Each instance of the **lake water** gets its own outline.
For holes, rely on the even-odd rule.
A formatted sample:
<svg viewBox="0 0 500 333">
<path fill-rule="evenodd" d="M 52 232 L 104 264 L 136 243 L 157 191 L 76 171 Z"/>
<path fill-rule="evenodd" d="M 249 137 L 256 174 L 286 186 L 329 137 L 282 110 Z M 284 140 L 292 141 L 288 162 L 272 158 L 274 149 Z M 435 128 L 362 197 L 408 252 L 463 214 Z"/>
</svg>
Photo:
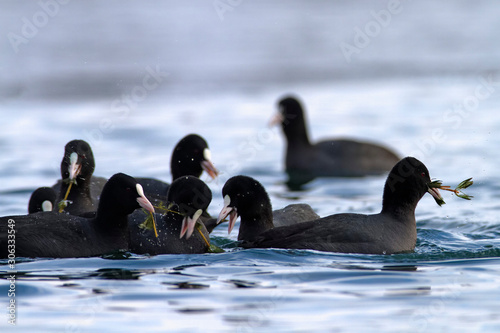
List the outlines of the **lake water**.
<svg viewBox="0 0 500 333">
<path fill-rule="evenodd" d="M 256 178 L 268 189 L 274 208 L 300 202 L 308 203 L 322 216 L 343 212 L 378 213 L 385 176 L 356 179 L 321 179 L 310 182 L 302 192 L 291 192 L 284 186 L 283 159 L 284 142 L 279 129 L 267 127 L 280 96 L 296 92 L 305 103 L 312 139 L 346 136 L 386 143 L 403 156 L 412 155 L 426 163 L 432 177 L 452 186 L 472 176 L 476 184 L 465 192 L 475 197 L 469 202 L 443 192 L 446 205 L 440 207 L 426 194 L 416 210 L 418 237 L 415 253 L 385 256 L 270 249 L 244 250 L 237 247 L 235 231 L 228 237 L 225 225 L 213 231 L 212 240 L 228 252 L 222 254 L 141 256 L 132 254 L 127 258 L 103 258 L 19 260 L 16 264 L 16 327 L 8 324 L 9 267 L 0 260 L 0 332 L 121 332 L 125 331 L 228 332 L 500 332 L 500 177 L 498 173 L 500 130 L 500 44 L 498 40 L 500 5 L 487 1 L 443 3 L 428 0 L 415 2 L 355 1 L 198 1 L 190 5 L 177 1 L 82 1 L 0 2 L 0 51 L 0 216 L 26 213 L 30 193 L 39 186 L 51 185 L 59 178 L 59 165 L 65 143 L 81 137 L 91 143 L 96 161 L 96 175 L 108 177 L 117 172 L 170 180 L 169 162 L 172 148 L 182 136 L 194 132 L 204 136 L 211 147 L 213 160 L 221 174 L 217 181 L 206 180 L 215 196 L 208 212 L 216 216 L 223 205 L 221 189 L 228 177 L 242 173 Z"/>
</svg>

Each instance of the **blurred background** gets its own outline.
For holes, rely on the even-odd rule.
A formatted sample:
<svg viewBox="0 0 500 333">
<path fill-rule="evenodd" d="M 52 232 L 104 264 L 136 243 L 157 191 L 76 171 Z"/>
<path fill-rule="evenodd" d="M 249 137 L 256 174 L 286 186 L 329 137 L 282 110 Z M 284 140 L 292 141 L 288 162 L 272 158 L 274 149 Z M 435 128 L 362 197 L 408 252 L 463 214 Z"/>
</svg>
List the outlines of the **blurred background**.
<svg viewBox="0 0 500 333">
<path fill-rule="evenodd" d="M 2 32 L 0 62 L 0 95 L 4 102 L 33 99 L 77 102 L 113 98 L 141 81 L 149 66 L 169 74 L 168 80 L 151 94 L 166 100 L 179 93 L 195 99 L 200 94 L 221 94 L 225 91 L 255 92 L 268 90 L 272 87 L 293 87 L 350 80 L 370 80 L 433 77 L 467 77 L 497 71 L 499 67 L 500 47 L 496 37 L 500 28 L 499 7 L 490 1 L 456 1 L 452 2 L 418 1 L 314 1 L 292 0 L 288 1 L 198 0 L 187 4 L 182 1 L 105 1 L 42 0 L 38 2 L 2 1 L 0 28 Z"/>
</svg>

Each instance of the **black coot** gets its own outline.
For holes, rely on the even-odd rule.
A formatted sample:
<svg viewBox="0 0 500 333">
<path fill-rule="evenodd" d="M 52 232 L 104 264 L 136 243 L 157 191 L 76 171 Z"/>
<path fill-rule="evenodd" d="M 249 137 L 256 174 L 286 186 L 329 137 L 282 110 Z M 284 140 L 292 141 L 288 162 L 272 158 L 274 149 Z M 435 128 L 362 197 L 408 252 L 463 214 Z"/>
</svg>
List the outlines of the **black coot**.
<svg viewBox="0 0 500 333">
<path fill-rule="evenodd" d="M 399 161 L 399 157 L 393 152 L 387 148 L 373 143 L 342 139 L 322 141 L 312 144 L 309 139 L 303 108 L 299 101 L 293 97 L 287 97 L 279 100 L 279 113 L 276 119 L 280 122 L 287 141 L 286 156 L 285 162 L 286 166 L 286 171 L 289 177 L 288 184 L 290 188 L 295 189 L 317 177 L 357 177 L 383 174 L 389 171 Z"/>
<path fill-rule="evenodd" d="M 129 236 L 127 216 L 136 209 L 141 207 L 154 213 L 154 208 L 143 193 L 142 186 L 136 182 L 133 177 L 120 173 L 110 178 L 103 189 L 96 216 L 95 218 L 87 218 L 56 212 L 43 212 L 21 216 L 9 216 L 0 218 L 0 258 L 6 258 L 8 254 L 8 235 L 12 233 L 7 225 L 12 225 L 15 232 L 15 257 L 51 257 L 55 258 L 68 257 L 85 257 L 102 255 L 116 250 L 129 249 Z"/>
<path fill-rule="evenodd" d="M 207 142 L 201 136 L 194 134 L 189 134 L 180 140 L 174 148 L 172 153 L 170 167 L 171 165 L 172 181 L 183 176 L 193 176 L 199 178 L 205 170 L 210 176 L 215 179 L 219 173 L 211 161 L 211 154 Z M 137 181 L 142 184 L 146 195 L 155 202 L 164 202 L 168 192 L 169 184 L 159 180 L 151 178 L 146 178 L 138 177 Z"/>
<path fill-rule="evenodd" d="M 384 188 L 382 210 L 380 214 L 368 215 L 347 213 L 333 215 L 316 220 L 297 224 L 291 226 L 275 228 L 260 234 L 254 241 L 243 242 L 242 246 L 248 248 L 290 248 L 349 253 L 388 254 L 413 251 L 416 243 L 417 236 L 415 214 L 416 205 L 427 191 L 439 202 L 441 198 L 438 190 L 428 186 L 431 181 L 428 170 L 424 164 L 415 158 L 408 157 L 395 164 L 388 177 Z"/>
<path fill-rule="evenodd" d="M 225 184 L 222 190 L 224 201 L 224 206 L 219 216 L 218 223 L 229 216 L 229 224 L 228 231 L 231 232 L 235 224 L 236 219 L 241 215 L 241 221 L 239 229 L 238 240 L 250 241 L 255 239 L 258 235 L 277 226 L 289 225 L 306 221 L 317 219 L 319 217 L 308 204 L 293 204 L 279 210 L 273 212 L 271 203 L 268 194 L 262 185 L 256 180 L 250 177 L 241 175 L 230 178 Z"/>
<path fill-rule="evenodd" d="M 49 187 L 40 187 L 33 192 L 30 198 L 28 206 L 28 212 L 29 214 L 46 211 L 50 211 L 54 210 L 57 195 L 53 188 Z"/>
<path fill-rule="evenodd" d="M 129 216 L 129 222 L 132 252 L 142 254 L 147 253 L 151 255 L 162 254 L 179 254 L 204 253 L 208 251 L 209 234 L 202 222 L 197 224 L 200 217 L 206 210 L 212 199 L 212 193 L 206 184 L 199 179 L 193 176 L 183 176 L 173 181 L 168 192 L 167 198 L 169 210 L 164 214 L 155 214 L 158 237 L 155 237 L 154 230 L 142 227 L 147 215 L 140 211 L 135 212 Z"/>
<path fill-rule="evenodd" d="M 95 162 L 92 150 L 89 144 L 83 140 L 73 140 L 66 144 L 63 158 L 61 162 L 61 179 L 52 187 L 57 194 L 56 206 L 54 210 L 61 211 L 59 205 L 66 197 L 64 211 L 73 215 L 80 215 L 84 213 L 96 211 L 98 203 L 103 187 L 106 182 L 105 178 L 93 176 L 95 166 Z M 69 193 L 67 189 L 71 186 Z"/>
</svg>

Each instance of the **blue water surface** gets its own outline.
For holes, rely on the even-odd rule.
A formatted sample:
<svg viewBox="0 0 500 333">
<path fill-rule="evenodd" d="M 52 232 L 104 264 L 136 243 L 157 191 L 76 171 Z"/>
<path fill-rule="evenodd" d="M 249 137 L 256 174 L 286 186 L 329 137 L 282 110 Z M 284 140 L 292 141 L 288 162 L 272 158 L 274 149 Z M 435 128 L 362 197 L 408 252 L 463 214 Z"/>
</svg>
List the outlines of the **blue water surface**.
<svg viewBox="0 0 500 333">
<path fill-rule="evenodd" d="M 376 213 L 381 209 L 381 197 L 386 175 L 356 179 L 318 179 L 308 184 L 303 191 L 289 191 L 284 184 L 283 161 L 284 141 L 279 129 L 267 126 L 281 95 L 295 92 L 305 102 L 311 138 L 348 137 L 386 143 L 402 156 L 413 155 L 425 163 L 433 177 L 453 186 L 472 176 L 475 183 L 466 192 L 475 197 L 469 202 L 443 192 L 447 204 L 439 208 L 428 194 L 420 202 L 416 210 L 418 239 L 414 253 L 391 255 L 367 255 L 328 253 L 305 250 L 260 249 L 244 250 L 237 247 L 236 232 L 228 236 L 225 224 L 213 231 L 212 241 L 227 251 L 219 254 L 142 256 L 128 253 L 98 258 L 60 259 L 17 259 L 15 297 L 9 297 L 11 270 L 5 260 L 0 261 L 0 332 L 291 332 L 500 332 L 500 187 L 499 164 L 500 46 L 498 39 L 500 7 L 489 1 L 459 2 L 401 1 L 399 10 L 379 22 L 376 18 L 389 10 L 391 1 L 293 1 L 199 1 L 196 6 L 172 1 L 1 2 L 0 19 L 1 39 L 0 68 L 0 216 L 25 214 L 29 197 L 34 188 L 55 183 L 65 143 L 73 139 L 86 139 L 92 146 L 96 162 L 95 175 L 109 177 L 117 172 L 170 180 L 169 157 L 175 143 L 186 134 L 199 133 L 209 142 L 214 163 L 222 173 L 217 181 L 203 175 L 214 195 L 208 212 L 216 216 L 222 207 L 221 187 L 230 176 L 244 174 L 257 178 L 268 190 L 274 209 L 301 202 L 309 203 L 321 217 L 341 212 Z M 9 325 L 9 300 L 16 301 L 16 326 Z M 23 36 L 25 20 L 39 24 L 36 33 Z M 346 57 L 341 43 L 357 46 L 358 52 Z M 12 33 L 28 40 L 13 47 Z M 372 28 L 364 45 L 357 33 Z M 51 16 L 40 3 L 52 3 Z"/>
</svg>

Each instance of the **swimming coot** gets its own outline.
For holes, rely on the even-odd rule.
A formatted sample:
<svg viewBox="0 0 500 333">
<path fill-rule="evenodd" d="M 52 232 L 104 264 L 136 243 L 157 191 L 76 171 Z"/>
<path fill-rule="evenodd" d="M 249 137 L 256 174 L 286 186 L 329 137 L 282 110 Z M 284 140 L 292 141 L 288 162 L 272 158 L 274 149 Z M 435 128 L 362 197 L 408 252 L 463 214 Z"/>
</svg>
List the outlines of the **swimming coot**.
<svg viewBox="0 0 500 333">
<path fill-rule="evenodd" d="M 205 212 L 212 199 L 212 193 L 206 184 L 199 179 L 193 176 L 183 176 L 173 181 L 169 189 L 167 197 L 168 205 L 168 211 L 163 214 L 155 214 L 156 226 L 158 237 L 155 237 L 154 231 L 149 228 L 145 228 L 143 223 L 147 216 L 142 211 L 137 211 L 129 216 L 129 221 L 131 244 L 131 252 L 142 254 L 147 253 L 151 255 L 162 254 L 175 254 L 204 253 L 208 251 L 209 233 L 202 223 L 197 223 L 203 212 Z"/>
<path fill-rule="evenodd" d="M 429 172 L 424 164 L 415 158 L 408 157 L 403 159 L 394 166 L 389 175 L 385 184 L 383 196 L 382 211 L 378 214 L 368 215 L 348 213 L 331 215 L 323 218 L 290 226 L 274 228 L 258 235 L 253 241 L 243 242 L 242 246 L 248 248 L 275 248 L 308 249 L 323 251 L 350 253 L 381 254 L 389 254 L 414 251 L 417 237 L 415 214 L 416 205 L 426 192 L 430 193 L 439 204 L 442 199 L 438 190 L 429 187 L 430 179 Z M 237 206 L 238 212 L 244 213 Z"/>
<path fill-rule="evenodd" d="M 171 159 L 171 164 L 172 181 L 183 176 L 193 176 L 199 178 L 204 171 L 214 179 L 218 176 L 218 172 L 211 160 L 211 154 L 207 142 L 200 136 L 196 134 L 189 134 L 180 140 L 173 149 Z M 146 195 L 151 199 L 158 203 L 164 201 L 167 195 L 169 184 L 157 179 L 140 177 L 136 180 L 143 185 Z"/>
<path fill-rule="evenodd" d="M 280 122 L 287 141 L 285 164 L 287 173 L 289 177 L 288 184 L 290 188 L 295 189 L 317 177 L 358 177 L 383 174 L 389 171 L 399 160 L 399 156 L 387 148 L 373 143 L 345 139 L 341 139 L 321 141 L 314 144 L 310 142 L 306 125 L 305 115 L 301 103 L 294 97 L 285 97 L 279 101 L 279 113 L 274 122 Z"/>
<path fill-rule="evenodd" d="M 229 216 L 229 224 L 228 231 L 231 232 L 235 224 L 236 219 L 241 215 L 241 220 L 238 237 L 238 240 L 250 241 L 255 239 L 258 235 L 277 226 L 289 225 L 319 218 L 309 205 L 303 204 L 293 204 L 279 210 L 273 212 L 271 202 L 267 193 L 263 186 L 256 180 L 247 176 L 239 175 L 231 178 L 226 182 L 222 190 L 224 201 L 224 206 L 219 216 L 218 223 Z"/>
<path fill-rule="evenodd" d="M 117 250 L 129 250 L 129 237 L 127 215 L 131 213 L 136 209 L 141 207 L 153 213 L 155 209 L 144 195 L 142 187 L 135 179 L 127 175 L 120 173 L 110 178 L 103 189 L 95 218 L 88 218 L 55 212 L 42 212 L 21 216 L 9 216 L 0 218 L 0 258 L 6 258 L 9 253 L 9 239 L 11 234 L 15 232 L 15 257 L 50 257 L 54 258 L 71 257 L 85 257 L 102 255 Z"/>
<path fill-rule="evenodd" d="M 51 211 L 54 209 L 57 195 L 53 188 L 49 187 L 40 187 L 34 191 L 31 195 L 28 206 L 28 213 L 30 214 L 38 212 L 47 211 Z"/>
<path fill-rule="evenodd" d="M 61 179 L 52 187 L 57 194 L 56 206 L 54 210 L 62 211 L 61 208 L 66 212 L 73 215 L 79 215 L 88 212 L 96 211 L 98 203 L 103 187 L 106 182 L 105 178 L 93 176 L 95 166 L 95 162 L 92 150 L 89 144 L 83 140 L 72 140 L 66 144 L 63 158 L 61 162 Z M 65 206 L 59 207 L 61 201 L 65 202 Z"/>
</svg>

